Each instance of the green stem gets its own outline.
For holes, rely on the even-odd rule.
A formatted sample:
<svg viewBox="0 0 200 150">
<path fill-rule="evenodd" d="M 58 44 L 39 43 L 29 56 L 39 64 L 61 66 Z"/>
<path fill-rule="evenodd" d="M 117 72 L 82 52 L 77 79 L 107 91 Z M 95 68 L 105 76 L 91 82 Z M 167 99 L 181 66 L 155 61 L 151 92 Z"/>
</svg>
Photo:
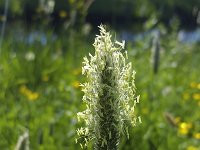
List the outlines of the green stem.
<svg viewBox="0 0 200 150">
<path fill-rule="evenodd" d="M 120 133 L 118 128 L 117 127 L 119 123 L 115 116 L 118 113 L 116 109 L 114 109 L 112 105 L 116 102 L 115 95 L 116 83 L 113 83 L 112 77 L 113 75 L 112 70 L 108 69 L 109 67 L 108 63 L 107 62 L 105 68 L 102 72 L 101 77 L 101 81 L 103 86 L 102 93 L 99 98 L 99 105 L 101 106 L 99 110 L 98 108 L 97 114 L 100 118 L 99 121 L 99 131 L 96 131 L 100 133 L 98 134 L 97 133 L 94 149 L 97 150 L 118 150 L 118 148 L 120 137 Z M 98 136 L 99 134 L 101 135 L 99 136 Z"/>
</svg>

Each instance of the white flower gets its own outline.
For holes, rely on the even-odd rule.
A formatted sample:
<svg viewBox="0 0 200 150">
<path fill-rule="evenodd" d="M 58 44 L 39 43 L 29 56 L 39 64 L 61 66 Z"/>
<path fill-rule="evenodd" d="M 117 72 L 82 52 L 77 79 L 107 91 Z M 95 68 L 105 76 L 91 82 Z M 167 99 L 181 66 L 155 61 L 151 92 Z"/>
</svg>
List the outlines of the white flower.
<svg viewBox="0 0 200 150">
<path fill-rule="evenodd" d="M 35 54 L 31 51 L 27 52 L 25 55 L 25 59 L 28 61 L 33 61 L 35 58 Z"/>
</svg>

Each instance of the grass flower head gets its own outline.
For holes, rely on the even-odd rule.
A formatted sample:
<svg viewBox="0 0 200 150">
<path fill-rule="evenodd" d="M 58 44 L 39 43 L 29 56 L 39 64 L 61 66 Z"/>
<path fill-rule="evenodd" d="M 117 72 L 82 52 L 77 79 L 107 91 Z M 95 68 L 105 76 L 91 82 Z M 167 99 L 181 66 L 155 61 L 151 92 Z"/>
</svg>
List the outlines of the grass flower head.
<svg viewBox="0 0 200 150">
<path fill-rule="evenodd" d="M 135 126 L 137 121 L 141 122 L 141 118 L 135 116 L 134 112 L 136 104 L 139 103 L 139 96 L 135 96 L 136 89 L 134 80 L 135 78 L 135 72 L 132 68 L 132 63 L 126 63 L 127 57 L 123 57 L 126 53 L 123 54 L 121 51 L 125 46 L 125 41 L 120 42 L 116 41 L 112 41 L 110 33 L 106 31 L 103 25 L 100 25 L 100 35 L 96 35 L 95 41 L 93 45 L 95 49 L 95 56 L 89 54 L 90 59 L 84 57 L 82 72 L 88 78 L 87 82 L 81 85 L 84 93 L 83 100 L 86 104 L 87 108 L 85 111 L 78 113 L 78 120 L 82 119 L 85 121 L 86 127 L 77 130 L 79 137 L 76 141 L 82 141 L 81 146 L 87 146 L 89 141 L 94 140 L 94 149 L 105 149 L 109 150 L 118 149 L 119 141 L 121 133 L 125 133 L 128 137 L 128 122 Z"/>
</svg>

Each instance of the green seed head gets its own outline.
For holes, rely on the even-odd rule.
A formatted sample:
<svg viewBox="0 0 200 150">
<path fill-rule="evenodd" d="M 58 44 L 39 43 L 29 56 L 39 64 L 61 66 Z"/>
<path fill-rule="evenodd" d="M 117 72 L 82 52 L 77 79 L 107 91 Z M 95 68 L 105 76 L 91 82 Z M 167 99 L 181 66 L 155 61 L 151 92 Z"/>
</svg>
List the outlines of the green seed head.
<svg viewBox="0 0 200 150">
<path fill-rule="evenodd" d="M 85 121 L 86 127 L 78 129 L 77 133 L 80 137 L 76 140 L 80 142 L 82 147 L 87 145 L 89 141 L 93 140 L 95 141 L 94 146 L 95 149 L 117 149 L 119 144 L 120 134 L 125 132 L 128 138 L 128 125 L 129 121 L 135 127 L 137 120 L 141 122 L 140 117 L 136 117 L 134 113 L 134 109 L 137 103 L 139 103 L 139 96 L 135 96 L 136 89 L 134 81 L 135 77 L 135 72 L 132 68 L 132 63 L 126 63 L 127 57 L 127 52 L 122 53 L 121 51 L 125 46 L 125 41 L 120 42 L 116 41 L 113 42 L 111 38 L 111 34 L 105 30 L 104 26 L 100 24 L 100 35 L 96 35 L 95 41 L 93 45 L 95 49 L 95 55 L 88 54 L 90 58 L 84 57 L 82 72 L 87 78 L 87 82 L 82 84 L 81 84 L 83 93 L 84 91 L 83 102 L 86 104 L 87 108 L 85 111 L 78 113 L 78 120 L 82 119 Z"/>
</svg>

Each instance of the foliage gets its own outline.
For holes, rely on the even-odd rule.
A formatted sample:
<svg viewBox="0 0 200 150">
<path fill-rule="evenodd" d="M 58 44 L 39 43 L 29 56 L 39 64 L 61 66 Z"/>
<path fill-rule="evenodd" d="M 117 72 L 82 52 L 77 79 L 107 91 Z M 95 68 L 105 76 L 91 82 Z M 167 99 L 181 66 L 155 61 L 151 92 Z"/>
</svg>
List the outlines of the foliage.
<svg viewBox="0 0 200 150">
<path fill-rule="evenodd" d="M 0 117 L 0 149 L 14 149 L 20 136 L 28 130 L 29 134 L 30 148 L 40 150 L 49 149 L 54 150 L 61 149 L 66 149 L 75 150 L 81 147 L 75 143 L 76 134 L 76 130 L 79 126 L 76 118 L 76 113 L 86 108 L 81 101 L 83 95 L 80 91 L 79 83 L 86 81 L 81 75 L 81 65 L 82 59 L 88 52 L 93 53 L 89 38 L 84 37 L 80 37 L 80 34 L 75 34 L 70 40 L 69 35 L 59 35 L 59 37 L 48 31 L 46 32 L 47 39 L 46 43 L 41 42 L 38 35 L 35 40 L 30 42 L 28 37 L 21 39 L 22 33 L 6 34 L 0 57 Z M 175 37 L 175 32 L 170 35 L 161 36 L 160 41 L 161 49 L 158 74 L 154 75 L 152 66 L 150 62 L 151 54 L 148 38 L 140 40 L 134 43 L 128 41 L 126 49 L 129 55 L 129 61 L 133 62 L 137 77 L 135 81 L 137 85 L 137 92 L 141 97 L 141 101 L 135 111 L 136 115 L 141 113 L 142 123 L 140 126 L 136 126 L 133 131 L 130 127 L 129 140 L 123 137 L 120 145 L 120 149 L 127 150 L 147 150 L 152 149 L 167 150 L 189 150 L 194 149 L 199 150 L 199 141 L 200 125 L 199 121 L 200 105 L 200 82 L 199 78 L 200 74 L 199 69 L 200 51 L 199 44 L 192 45 L 178 42 Z"/>
<path fill-rule="evenodd" d="M 190 2 L 187 0 L 178 1 L 170 0 L 162 0 L 164 1 L 156 0 L 142 0 L 138 1 L 128 0 L 82 0 L 58 0 L 60 1 L 52 0 L 36 0 L 32 1 L 20 0 L 15 1 L 10 1 L 9 10 L 9 17 L 15 19 L 18 17 L 24 17 L 25 20 L 37 20 L 39 19 L 47 21 L 49 19 L 55 23 L 61 22 L 67 22 L 72 25 L 78 25 L 83 23 L 87 17 L 90 21 L 98 24 L 102 22 L 119 23 L 123 18 L 124 23 L 132 21 L 134 19 L 134 24 L 136 21 L 140 24 L 145 22 L 150 16 L 154 15 L 158 21 L 168 25 L 171 23 L 171 19 L 175 16 L 181 21 L 181 25 L 185 27 L 190 26 L 197 26 L 196 20 L 199 9 L 200 4 L 199 0 L 190 0 Z M 5 0 L 0 1 L 0 18 L 2 18 Z"/>
</svg>

